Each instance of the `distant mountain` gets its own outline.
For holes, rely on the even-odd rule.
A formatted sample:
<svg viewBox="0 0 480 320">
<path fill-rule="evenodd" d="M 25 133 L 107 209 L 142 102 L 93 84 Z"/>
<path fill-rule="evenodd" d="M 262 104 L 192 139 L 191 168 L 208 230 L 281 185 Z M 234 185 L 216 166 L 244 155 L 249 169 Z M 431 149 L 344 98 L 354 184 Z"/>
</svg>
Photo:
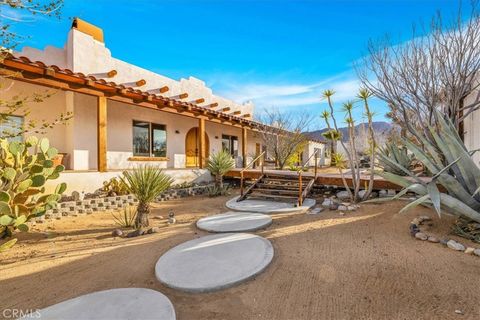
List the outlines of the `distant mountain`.
<svg viewBox="0 0 480 320">
<path fill-rule="evenodd" d="M 391 123 L 382 121 L 373 122 L 373 128 L 375 132 L 376 137 L 386 138 L 386 137 L 394 127 Z M 323 128 L 325 129 L 308 132 L 305 132 L 306 135 L 313 139 L 323 141 L 328 141 L 321 134 L 329 130 L 327 128 Z M 369 127 L 367 123 L 362 123 L 355 126 L 356 136 L 360 136 L 364 134 L 365 130 Z M 338 129 L 342 134 L 342 140 L 347 142 L 348 138 L 348 127 L 343 127 Z M 382 140 L 384 139 L 379 139 Z"/>
</svg>

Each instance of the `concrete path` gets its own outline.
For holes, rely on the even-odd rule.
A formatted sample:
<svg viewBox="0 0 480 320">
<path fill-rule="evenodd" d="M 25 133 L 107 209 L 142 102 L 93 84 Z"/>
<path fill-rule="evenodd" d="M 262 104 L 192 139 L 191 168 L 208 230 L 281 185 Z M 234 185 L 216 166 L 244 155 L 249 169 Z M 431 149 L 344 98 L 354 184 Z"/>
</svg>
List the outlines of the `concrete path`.
<svg viewBox="0 0 480 320">
<path fill-rule="evenodd" d="M 156 278 L 166 286 L 188 292 L 209 292 L 227 288 L 248 280 L 263 271 L 269 264 L 273 257 L 274 251 L 270 242 L 266 239 L 255 235 L 243 233 L 228 233 L 205 236 L 183 243 L 167 251 L 158 261 L 155 267 Z"/>
<path fill-rule="evenodd" d="M 137 319 L 145 319 L 172 320 L 176 319 L 174 308 L 169 299 L 164 295 L 159 292 L 150 289 L 136 288 L 122 288 L 96 292 L 80 296 L 51 306 L 30 314 L 22 319 L 48 319 L 77 320 L 82 319 L 95 320 L 114 319 L 118 320 Z"/>
<path fill-rule="evenodd" d="M 269 226 L 272 222 L 272 218 L 269 216 L 264 214 L 249 212 L 226 212 L 226 213 L 209 216 L 199 219 L 196 224 L 198 228 L 206 231 L 222 233 L 223 232 L 243 232 L 254 231 Z"/>
<path fill-rule="evenodd" d="M 238 196 L 226 202 L 226 206 L 230 209 L 236 211 L 253 212 L 270 214 L 279 213 L 283 213 L 304 212 L 314 206 L 316 202 L 314 199 L 306 198 L 302 206 L 296 207 L 291 203 L 280 202 L 276 201 L 258 200 L 254 200 L 248 199 L 238 202 L 237 203 Z"/>
</svg>

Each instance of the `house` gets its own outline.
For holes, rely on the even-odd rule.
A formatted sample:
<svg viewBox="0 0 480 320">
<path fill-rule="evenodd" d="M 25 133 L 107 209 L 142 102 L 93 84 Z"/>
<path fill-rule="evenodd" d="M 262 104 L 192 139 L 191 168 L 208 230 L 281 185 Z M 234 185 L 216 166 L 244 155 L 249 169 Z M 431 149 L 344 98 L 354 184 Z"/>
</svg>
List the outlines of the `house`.
<svg viewBox="0 0 480 320">
<path fill-rule="evenodd" d="M 46 134 L 50 141 L 63 155 L 62 161 L 68 171 L 60 177 L 74 190 L 94 189 L 100 187 L 102 182 L 135 165 L 148 163 L 163 168 L 178 181 L 203 181 L 211 178 L 204 168 L 209 155 L 223 149 L 228 150 L 234 158 L 237 167 L 243 167 L 264 149 L 259 132 L 264 125 L 253 120 L 254 106 L 250 101 L 242 104 L 214 95 L 202 80 L 191 77 L 177 81 L 113 57 L 104 40 L 103 30 L 76 17 L 69 32 L 64 48 L 47 47 L 43 50 L 26 47 L 1 62 L 0 69 L 16 72 L 11 77 L 14 84 L 11 89 L 3 93 L 5 97 L 54 89 L 54 95 L 43 102 L 31 104 L 31 113 L 24 118 L 18 116 L 15 120 L 21 123 L 33 119 L 53 119 L 61 113 L 72 112 L 74 116 L 67 125 L 56 126 Z"/>
</svg>

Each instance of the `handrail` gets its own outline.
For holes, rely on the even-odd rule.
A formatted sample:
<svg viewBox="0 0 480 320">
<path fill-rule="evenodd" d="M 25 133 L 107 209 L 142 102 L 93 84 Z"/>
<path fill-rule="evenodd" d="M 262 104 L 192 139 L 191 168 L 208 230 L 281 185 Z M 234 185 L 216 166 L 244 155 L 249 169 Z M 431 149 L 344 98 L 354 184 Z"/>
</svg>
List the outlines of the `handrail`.
<svg viewBox="0 0 480 320">
<path fill-rule="evenodd" d="M 299 206 L 302 206 L 303 202 L 304 194 L 302 182 L 302 172 L 305 167 L 309 162 L 314 155 L 315 157 L 314 176 L 314 180 L 316 179 L 317 175 L 318 159 L 318 155 L 319 149 L 316 149 L 313 154 L 309 156 L 309 157 L 297 171 L 299 179 L 298 183 L 299 185 L 299 189 L 298 202 Z"/>
<path fill-rule="evenodd" d="M 263 156 L 264 158 L 265 154 L 265 151 L 264 151 L 259 155 L 246 166 L 240 171 L 241 180 L 240 187 L 240 197 L 243 197 L 244 193 L 244 172 L 249 168 L 258 160 Z M 265 160 L 263 157 L 263 159 L 261 162 L 261 171 L 262 175 L 260 176 L 263 176 L 264 170 L 264 164 Z"/>
</svg>

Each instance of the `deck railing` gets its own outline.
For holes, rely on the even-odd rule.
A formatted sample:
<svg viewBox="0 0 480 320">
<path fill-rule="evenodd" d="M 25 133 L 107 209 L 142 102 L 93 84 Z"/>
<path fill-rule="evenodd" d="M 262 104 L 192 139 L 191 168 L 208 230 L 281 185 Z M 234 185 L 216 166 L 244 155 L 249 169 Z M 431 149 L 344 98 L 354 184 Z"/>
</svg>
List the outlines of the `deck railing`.
<svg viewBox="0 0 480 320">
<path fill-rule="evenodd" d="M 265 151 L 264 151 L 259 155 L 246 166 L 240 171 L 241 182 L 240 185 L 240 197 L 243 197 L 244 193 L 244 172 L 248 169 L 257 161 L 261 158 L 262 158 L 260 166 L 261 166 L 261 176 L 263 176 L 264 172 L 265 155 Z"/>
<path fill-rule="evenodd" d="M 297 171 L 298 173 L 298 181 L 299 187 L 298 202 L 299 206 L 302 206 L 304 197 L 306 197 L 306 195 L 303 189 L 302 180 L 302 173 L 306 165 L 307 166 L 308 165 L 313 156 L 315 158 L 314 175 L 313 184 L 317 176 L 318 168 L 318 152 L 321 151 L 317 149 L 314 152 L 303 164 Z"/>
</svg>

